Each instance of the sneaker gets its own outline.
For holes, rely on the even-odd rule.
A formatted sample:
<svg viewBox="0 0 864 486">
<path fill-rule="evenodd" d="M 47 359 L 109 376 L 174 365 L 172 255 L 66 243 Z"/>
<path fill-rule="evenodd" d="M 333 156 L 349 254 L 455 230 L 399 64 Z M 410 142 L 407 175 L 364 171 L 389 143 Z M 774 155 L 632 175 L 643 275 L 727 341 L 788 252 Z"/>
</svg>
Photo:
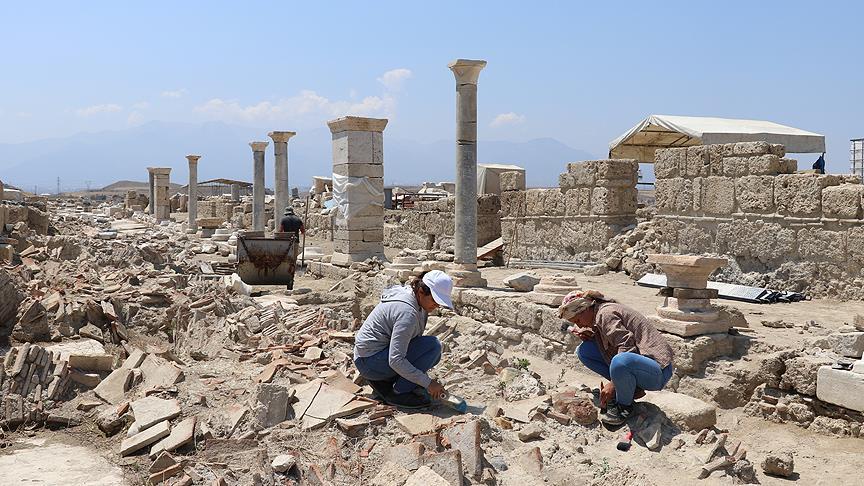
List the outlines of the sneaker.
<svg viewBox="0 0 864 486">
<path fill-rule="evenodd" d="M 607 425 L 615 426 L 623 424 L 631 417 L 633 408 L 632 404 L 630 405 L 624 405 L 616 403 L 613 405 L 608 405 L 606 413 L 601 416 L 600 421 Z"/>
<path fill-rule="evenodd" d="M 639 388 L 636 388 L 634 394 L 634 400 L 639 399 L 640 399 L 646 396 L 646 394 L 644 390 Z"/>
<path fill-rule="evenodd" d="M 387 396 L 394 393 L 393 389 L 393 385 L 394 381 L 389 380 L 375 381 L 371 380 L 367 380 L 370 385 L 373 389 L 378 398 L 385 402 Z"/>
<path fill-rule="evenodd" d="M 398 393 L 392 392 L 384 398 L 385 403 L 404 409 L 416 409 L 425 408 L 431 406 L 431 400 L 428 398 L 420 396 L 412 392 L 404 393 Z"/>
</svg>

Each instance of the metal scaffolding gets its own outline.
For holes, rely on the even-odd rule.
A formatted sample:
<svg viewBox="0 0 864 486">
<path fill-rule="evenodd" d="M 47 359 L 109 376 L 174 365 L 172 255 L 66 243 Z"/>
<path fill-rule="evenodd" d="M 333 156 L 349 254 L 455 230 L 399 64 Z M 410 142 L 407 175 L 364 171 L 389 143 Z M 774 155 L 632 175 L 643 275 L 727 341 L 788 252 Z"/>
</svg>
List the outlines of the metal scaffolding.
<svg viewBox="0 0 864 486">
<path fill-rule="evenodd" d="M 864 182 L 864 138 L 851 139 L 850 159 L 851 165 L 851 173 L 859 177 Z"/>
</svg>

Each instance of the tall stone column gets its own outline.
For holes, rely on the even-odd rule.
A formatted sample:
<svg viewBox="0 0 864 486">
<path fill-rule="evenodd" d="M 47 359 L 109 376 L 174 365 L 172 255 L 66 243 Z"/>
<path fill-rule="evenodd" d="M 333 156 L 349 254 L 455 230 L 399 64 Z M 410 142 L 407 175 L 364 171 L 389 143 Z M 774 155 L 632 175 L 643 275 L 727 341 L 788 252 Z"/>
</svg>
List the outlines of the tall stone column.
<svg viewBox="0 0 864 486">
<path fill-rule="evenodd" d="M 236 202 L 240 201 L 240 188 L 239 184 L 231 184 L 230 191 L 231 196 L 231 200 L 232 202 Z"/>
<path fill-rule="evenodd" d="M 349 116 L 327 122 L 332 134 L 333 164 L 333 196 L 339 207 L 338 215 L 334 222 L 334 251 L 331 262 L 335 265 L 346 266 L 374 257 L 384 261 L 383 229 L 384 223 L 383 194 L 383 131 L 387 124 L 387 119 L 366 118 Z M 350 213 L 343 212 L 348 208 L 352 209 Z"/>
<path fill-rule="evenodd" d="M 289 182 L 288 178 L 289 174 L 288 165 L 288 140 L 297 133 L 296 132 L 286 131 L 275 131 L 268 134 L 274 143 L 275 165 L 275 186 L 274 191 L 275 195 L 274 208 L 274 231 L 278 231 L 280 226 L 280 222 L 285 210 L 289 203 Z"/>
<path fill-rule="evenodd" d="M 486 65 L 486 61 L 458 59 L 448 65 L 456 80 L 456 177 L 454 249 L 455 253 L 454 264 L 449 267 L 449 273 L 453 277 L 455 287 L 485 287 L 486 283 L 477 268 L 477 152 L 476 148 L 477 134 L 477 84 L 480 72 Z"/>
<path fill-rule="evenodd" d="M 198 200 L 197 183 L 197 164 L 201 156 L 197 155 L 187 155 L 186 157 L 188 161 L 189 169 L 188 196 L 188 214 L 187 233 L 197 233 L 197 204 Z"/>
<path fill-rule="evenodd" d="M 157 221 L 170 220 L 170 174 L 171 168 L 152 168 L 154 180 L 154 191 L 155 211 L 154 215 Z"/>
<path fill-rule="evenodd" d="M 148 213 L 151 215 L 155 215 L 155 191 L 154 168 L 150 167 L 147 168 L 148 172 L 149 186 L 148 199 L 149 197 L 148 206 L 149 208 Z"/>
<path fill-rule="evenodd" d="M 253 177 L 253 231 L 260 232 L 265 231 L 265 151 L 270 142 L 263 141 L 249 142 L 249 144 L 253 151 L 254 172 Z"/>
</svg>

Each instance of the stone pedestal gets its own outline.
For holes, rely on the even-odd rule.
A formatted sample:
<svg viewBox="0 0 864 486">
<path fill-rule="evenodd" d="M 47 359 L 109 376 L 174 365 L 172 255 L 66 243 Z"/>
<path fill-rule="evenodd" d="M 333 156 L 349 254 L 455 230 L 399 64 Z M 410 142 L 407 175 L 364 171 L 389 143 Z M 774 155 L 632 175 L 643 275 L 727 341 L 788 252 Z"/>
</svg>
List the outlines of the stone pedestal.
<svg viewBox="0 0 864 486">
<path fill-rule="evenodd" d="M 572 291 L 580 289 L 575 278 L 561 275 L 555 275 L 551 276 L 544 276 L 531 292 L 525 294 L 526 298 L 531 301 L 537 303 L 557 307 L 562 303 L 565 296 Z"/>
<path fill-rule="evenodd" d="M 155 185 L 153 169 L 154 168 L 148 167 L 148 193 L 149 200 L 148 203 L 148 214 L 155 215 Z"/>
<path fill-rule="evenodd" d="M 454 278 L 454 286 L 474 286 L 485 287 L 486 283 L 477 269 L 477 147 L 477 84 L 480 72 L 486 65 L 486 61 L 459 59 L 448 64 L 456 79 L 456 169 L 455 204 L 454 263 L 447 272 Z"/>
<path fill-rule="evenodd" d="M 349 116 L 327 122 L 332 134 L 333 166 L 333 196 L 338 206 L 338 213 L 334 221 L 334 252 L 330 263 L 343 267 L 375 257 L 384 262 L 383 227 L 384 222 L 383 193 L 383 131 L 387 124 L 387 119 L 362 118 Z"/>
<path fill-rule="evenodd" d="M 386 265 L 385 266 L 384 274 L 395 277 L 403 283 L 413 276 L 419 274 L 416 270 L 420 265 L 419 260 L 413 256 L 404 256 L 400 257 L 396 257 L 393 262 Z"/>
<path fill-rule="evenodd" d="M 720 319 L 720 313 L 712 305 L 710 299 L 716 296 L 716 291 L 707 288 L 708 278 L 714 271 L 728 263 L 727 259 L 684 255 L 669 255 L 653 254 L 648 256 L 647 262 L 659 265 L 667 277 L 667 295 L 671 293 L 657 309 L 657 315 L 649 317 L 658 330 L 685 337 L 728 332 L 732 323 Z"/>
<path fill-rule="evenodd" d="M 157 221 L 161 222 L 170 220 L 170 174 L 171 168 L 148 168 L 153 176 L 154 198 L 151 202 L 151 205 L 154 209 L 154 215 Z"/>
<path fill-rule="evenodd" d="M 187 202 L 188 210 L 188 220 L 186 232 L 192 234 L 197 233 L 197 226 L 196 228 L 198 198 L 197 187 L 197 164 L 200 157 L 199 155 L 187 155 L 186 157 L 188 161 L 189 169 L 188 196 Z"/>
<path fill-rule="evenodd" d="M 817 373 L 816 390 L 816 395 L 819 400 L 860 412 L 864 412 L 864 361 L 859 360 L 853 366 L 851 371 L 833 369 L 829 366 L 820 367 Z"/>
<path fill-rule="evenodd" d="M 289 203 L 289 179 L 288 156 L 288 140 L 297 133 L 296 132 L 286 131 L 274 131 L 267 135 L 272 139 L 274 144 L 275 164 L 274 171 L 275 181 L 274 194 L 275 198 L 274 203 L 274 232 L 279 230 L 279 226 L 285 210 Z"/>
<path fill-rule="evenodd" d="M 232 184 L 230 189 L 231 193 L 231 201 L 234 202 L 239 202 L 240 200 L 240 186 L 237 184 Z"/>
<path fill-rule="evenodd" d="M 265 151 L 270 142 L 262 141 L 264 142 L 250 142 L 249 144 L 253 151 L 253 191 L 252 230 L 264 232 L 265 227 L 265 159 Z"/>
</svg>

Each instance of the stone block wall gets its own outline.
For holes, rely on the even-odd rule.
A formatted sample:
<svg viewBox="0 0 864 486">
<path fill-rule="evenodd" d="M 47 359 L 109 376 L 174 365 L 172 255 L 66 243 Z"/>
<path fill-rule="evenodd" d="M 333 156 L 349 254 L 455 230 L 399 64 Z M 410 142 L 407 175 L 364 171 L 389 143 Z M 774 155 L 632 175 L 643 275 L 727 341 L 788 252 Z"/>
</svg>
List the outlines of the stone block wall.
<svg viewBox="0 0 864 486">
<path fill-rule="evenodd" d="M 598 160 L 567 164 L 567 171 L 559 176 L 560 188 L 503 191 L 501 195 L 501 226 L 507 256 L 531 260 L 551 260 L 568 261 L 585 260 L 598 257 L 610 239 L 636 223 L 638 162 L 631 160 Z"/>
<path fill-rule="evenodd" d="M 453 252 L 455 217 L 455 197 L 447 197 L 435 201 L 419 202 L 414 209 L 398 210 L 385 210 L 384 238 L 385 245 L 390 247 L 435 250 Z M 499 212 L 501 208 L 501 199 L 497 194 L 478 195 L 477 214 L 477 245 L 482 246 L 501 237 L 501 222 Z"/>
<path fill-rule="evenodd" d="M 848 298 L 864 298 L 864 221 L 862 217 L 864 185 L 854 176 L 795 173 L 797 162 L 784 158 L 784 147 L 763 142 L 741 143 L 658 150 L 655 163 L 656 187 L 656 214 L 653 223 L 664 253 L 709 253 L 730 256 L 735 262 L 727 270 L 727 280 L 754 285 L 809 292 L 816 296 L 832 295 Z M 743 280 L 741 274 L 753 273 Z"/>
</svg>

